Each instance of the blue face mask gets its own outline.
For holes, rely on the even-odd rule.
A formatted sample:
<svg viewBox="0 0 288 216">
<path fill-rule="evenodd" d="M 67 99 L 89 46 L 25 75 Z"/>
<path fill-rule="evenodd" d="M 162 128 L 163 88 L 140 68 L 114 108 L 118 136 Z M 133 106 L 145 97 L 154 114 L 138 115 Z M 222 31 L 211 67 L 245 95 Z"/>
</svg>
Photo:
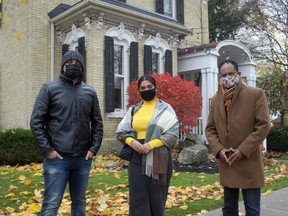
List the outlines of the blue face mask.
<svg viewBox="0 0 288 216">
<path fill-rule="evenodd" d="M 74 64 L 68 64 L 67 66 L 66 64 L 66 69 L 65 74 L 68 78 L 73 79 L 79 78 L 82 74 L 82 67 L 80 65 Z"/>
</svg>

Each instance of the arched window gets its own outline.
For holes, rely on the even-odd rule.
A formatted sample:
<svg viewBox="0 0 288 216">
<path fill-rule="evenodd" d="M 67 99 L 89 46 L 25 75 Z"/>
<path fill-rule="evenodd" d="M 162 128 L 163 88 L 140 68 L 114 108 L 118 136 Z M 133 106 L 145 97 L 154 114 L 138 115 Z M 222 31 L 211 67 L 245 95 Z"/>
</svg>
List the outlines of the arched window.
<svg viewBox="0 0 288 216">
<path fill-rule="evenodd" d="M 68 33 L 62 46 L 62 56 L 69 50 L 74 50 L 78 51 L 82 55 L 84 59 L 84 63 L 86 64 L 86 51 L 85 38 L 86 37 L 85 33 L 82 29 L 78 28 L 77 28 L 73 23 L 71 32 Z M 85 72 L 83 81 L 86 82 L 86 70 Z M 85 64 L 85 69 L 86 67 L 86 65 Z"/>
<path fill-rule="evenodd" d="M 106 112 L 108 112 L 108 117 L 123 117 L 126 111 L 127 100 L 127 96 L 126 91 L 128 86 L 133 79 L 138 79 L 138 45 L 135 41 L 133 34 L 125 29 L 123 24 L 121 24 L 117 27 L 113 27 L 108 30 L 105 35 L 105 88 Z"/>
<path fill-rule="evenodd" d="M 163 73 L 168 72 L 172 74 L 172 52 L 167 42 L 161 38 L 161 37 L 160 33 L 157 33 L 155 37 L 151 36 L 145 41 L 144 48 L 144 73 L 147 74 L 152 73 L 150 72 Z"/>
</svg>

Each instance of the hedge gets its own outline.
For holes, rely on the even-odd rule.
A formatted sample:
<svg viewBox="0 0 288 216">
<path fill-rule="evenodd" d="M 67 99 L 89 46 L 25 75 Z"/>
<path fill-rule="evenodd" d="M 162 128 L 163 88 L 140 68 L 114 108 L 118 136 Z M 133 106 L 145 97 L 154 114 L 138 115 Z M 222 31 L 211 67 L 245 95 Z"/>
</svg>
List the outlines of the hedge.
<svg viewBox="0 0 288 216">
<path fill-rule="evenodd" d="M 42 162 L 42 156 L 39 151 L 37 143 L 32 134 L 31 130 L 19 128 L 15 129 L 12 129 L 0 132 L 0 165 L 26 165 L 26 164 Z"/>
<path fill-rule="evenodd" d="M 267 137 L 267 150 L 271 151 L 282 152 L 288 152 L 288 126 L 273 126 L 270 131 L 270 132 Z"/>
</svg>

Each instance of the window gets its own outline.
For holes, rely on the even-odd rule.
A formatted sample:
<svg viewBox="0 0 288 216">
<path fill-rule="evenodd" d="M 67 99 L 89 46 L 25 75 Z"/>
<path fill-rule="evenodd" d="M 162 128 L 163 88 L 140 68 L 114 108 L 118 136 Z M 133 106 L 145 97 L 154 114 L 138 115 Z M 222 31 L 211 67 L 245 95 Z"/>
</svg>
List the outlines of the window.
<svg viewBox="0 0 288 216">
<path fill-rule="evenodd" d="M 178 20 L 180 23 L 184 24 L 184 0 L 156 0 L 156 12 L 173 18 Z"/>
<path fill-rule="evenodd" d="M 85 65 L 84 66 L 86 69 L 86 58 L 85 39 L 85 33 L 82 29 L 78 28 L 73 24 L 72 27 L 72 31 L 68 33 L 62 46 L 62 56 L 69 50 L 75 50 L 79 52 L 83 56 Z M 83 79 L 84 82 L 86 82 L 86 71 L 84 71 L 85 73 Z M 74 39 L 77 38 L 77 40 Z"/>
<path fill-rule="evenodd" d="M 121 118 L 125 115 L 126 111 L 126 106 L 128 101 L 128 97 L 126 93 L 127 88 L 130 82 L 138 78 L 138 43 L 136 43 L 133 34 L 125 29 L 125 27 L 122 23 L 119 27 L 113 27 L 108 30 L 105 35 L 104 61 L 105 81 L 105 109 L 108 114 L 107 116 L 110 118 Z"/>
<path fill-rule="evenodd" d="M 151 72 L 156 72 L 161 74 L 167 72 L 172 74 L 173 67 L 172 62 L 173 60 L 172 56 L 172 52 L 167 42 L 161 38 L 161 37 L 160 33 L 157 33 L 155 37 L 150 37 L 145 41 L 144 46 L 144 74 L 148 74 Z"/>
<path fill-rule="evenodd" d="M 124 81 L 123 66 L 122 68 L 123 62 L 123 46 L 119 45 L 115 44 L 117 45 L 114 45 L 114 71 L 115 77 L 114 75 L 115 81 L 115 87 L 114 85 L 115 93 L 115 109 L 124 109 L 124 98 L 125 92 L 124 85 Z"/>
</svg>

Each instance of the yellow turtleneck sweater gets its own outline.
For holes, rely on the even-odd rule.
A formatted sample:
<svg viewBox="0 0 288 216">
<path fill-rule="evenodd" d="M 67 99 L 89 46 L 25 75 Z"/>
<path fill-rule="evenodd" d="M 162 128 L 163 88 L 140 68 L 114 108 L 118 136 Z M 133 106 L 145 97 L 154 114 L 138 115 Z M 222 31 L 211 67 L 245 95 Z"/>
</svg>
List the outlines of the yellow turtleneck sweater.
<svg viewBox="0 0 288 216">
<path fill-rule="evenodd" d="M 155 108 L 157 100 L 158 99 L 154 99 L 150 101 L 144 101 L 140 109 L 135 112 L 133 117 L 132 126 L 135 131 L 136 131 L 137 135 L 137 139 L 145 139 L 148 125 L 153 115 Z M 164 145 L 164 143 L 159 139 L 155 139 L 149 141 L 150 146 L 152 149 L 160 147 Z M 134 139 L 135 138 L 129 137 L 125 140 L 125 144 L 131 145 L 131 144 Z"/>
</svg>

